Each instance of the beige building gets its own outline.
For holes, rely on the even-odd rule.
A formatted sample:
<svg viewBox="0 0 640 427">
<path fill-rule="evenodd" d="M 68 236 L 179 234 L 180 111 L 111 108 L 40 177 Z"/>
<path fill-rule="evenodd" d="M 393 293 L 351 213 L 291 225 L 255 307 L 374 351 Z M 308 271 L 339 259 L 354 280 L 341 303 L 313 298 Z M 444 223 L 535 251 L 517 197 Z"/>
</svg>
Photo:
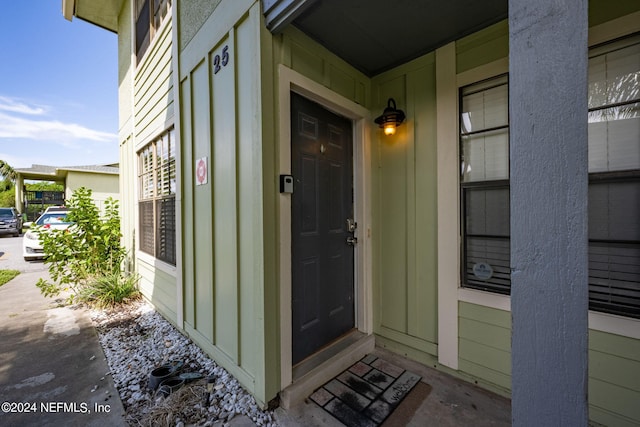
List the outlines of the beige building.
<svg viewBox="0 0 640 427">
<path fill-rule="evenodd" d="M 72 166 L 63 167 L 40 165 L 34 165 L 30 168 L 16 169 L 16 206 L 21 213 L 26 212 L 33 214 L 37 213 L 41 207 L 48 205 L 63 205 L 65 200 L 69 199 L 75 190 L 81 187 L 92 189 L 92 197 L 97 207 L 102 210 L 104 206 L 104 202 L 110 197 L 116 200 L 120 200 L 119 169 L 117 164 L 112 165 Z M 63 185 L 64 191 L 60 193 L 54 192 L 25 192 L 24 180 L 41 181 L 52 181 Z"/>
</svg>

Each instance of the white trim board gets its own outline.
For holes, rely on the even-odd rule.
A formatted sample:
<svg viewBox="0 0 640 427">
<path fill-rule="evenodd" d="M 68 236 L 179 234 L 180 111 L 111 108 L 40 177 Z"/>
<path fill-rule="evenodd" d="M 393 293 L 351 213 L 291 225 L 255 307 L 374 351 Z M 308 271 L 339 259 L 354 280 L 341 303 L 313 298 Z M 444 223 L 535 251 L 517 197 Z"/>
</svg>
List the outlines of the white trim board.
<svg viewBox="0 0 640 427">
<path fill-rule="evenodd" d="M 371 218 L 371 114 L 368 109 L 332 91 L 328 88 L 287 67 L 281 63 L 278 68 L 278 99 L 279 111 L 278 134 L 279 145 L 278 174 L 291 174 L 290 95 L 292 91 L 305 97 L 340 115 L 353 120 L 355 217 L 358 224 L 358 243 L 355 254 L 355 304 L 356 328 L 366 334 L 371 334 L 373 329 Z M 279 203 L 280 297 L 280 325 L 281 389 L 285 388 L 293 382 L 292 370 L 291 293 L 292 282 L 291 273 L 291 197 L 287 194 L 279 194 Z"/>
<path fill-rule="evenodd" d="M 440 364 L 458 370 L 458 301 L 457 290 L 459 286 L 459 215 L 451 212 L 459 212 L 458 165 L 458 126 L 457 121 L 458 100 L 455 70 L 456 66 L 455 43 L 451 43 L 436 50 L 437 147 L 437 214 L 438 230 L 437 235 L 438 253 L 438 360 Z"/>
</svg>

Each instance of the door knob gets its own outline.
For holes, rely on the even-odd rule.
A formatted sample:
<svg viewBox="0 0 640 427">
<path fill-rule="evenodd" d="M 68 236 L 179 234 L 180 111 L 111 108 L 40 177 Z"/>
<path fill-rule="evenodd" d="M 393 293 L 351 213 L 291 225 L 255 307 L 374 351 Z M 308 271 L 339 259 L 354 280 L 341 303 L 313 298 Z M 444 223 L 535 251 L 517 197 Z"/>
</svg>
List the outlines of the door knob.
<svg viewBox="0 0 640 427">
<path fill-rule="evenodd" d="M 357 238 L 352 236 L 348 236 L 350 237 L 347 237 L 346 242 L 348 245 L 355 246 L 357 243 Z"/>
</svg>

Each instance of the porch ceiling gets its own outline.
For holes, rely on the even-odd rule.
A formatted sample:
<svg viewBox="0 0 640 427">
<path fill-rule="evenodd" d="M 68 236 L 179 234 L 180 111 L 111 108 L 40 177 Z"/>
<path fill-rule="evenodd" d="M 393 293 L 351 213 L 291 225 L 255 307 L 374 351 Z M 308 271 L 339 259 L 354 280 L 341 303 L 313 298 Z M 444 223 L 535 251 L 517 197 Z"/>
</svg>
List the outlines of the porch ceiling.
<svg viewBox="0 0 640 427">
<path fill-rule="evenodd" d="M 117 32 L 118 25 L 118 16 L 124 0 L 62 0 L 62 6 L 63 14 L 66 19 L 71 20 L 73 16 L 113 32 Z"/>
<path fill-rule="evenodd" d="M 388 0 L 317 0 L 311 2 L 302 13 L 293 20 L 293 25 L 367 75 L 373 76 L 413 59 L 455 40 L 507 18 L 508 0 L 452 0 L 448 1 L 436 0 L 398 0 L 392 2 Z"/>
</svg>

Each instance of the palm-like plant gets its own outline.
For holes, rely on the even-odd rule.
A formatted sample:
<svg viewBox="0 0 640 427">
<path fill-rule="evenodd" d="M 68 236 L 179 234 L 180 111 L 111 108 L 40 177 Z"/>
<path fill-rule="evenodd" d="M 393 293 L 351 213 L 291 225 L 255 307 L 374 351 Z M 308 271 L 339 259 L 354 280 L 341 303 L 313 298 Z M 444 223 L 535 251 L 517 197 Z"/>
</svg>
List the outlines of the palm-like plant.
<svg viewBox="0 0 640 427">
<path fill-rule="evenodd" d="M 6 162 L 4 160 L 0 160 L 0 176 L 1 176 L 6 180 L 13 182 L 15 182 L 16 177 L 16 173 L 14 169 Z"/>
</svg>

